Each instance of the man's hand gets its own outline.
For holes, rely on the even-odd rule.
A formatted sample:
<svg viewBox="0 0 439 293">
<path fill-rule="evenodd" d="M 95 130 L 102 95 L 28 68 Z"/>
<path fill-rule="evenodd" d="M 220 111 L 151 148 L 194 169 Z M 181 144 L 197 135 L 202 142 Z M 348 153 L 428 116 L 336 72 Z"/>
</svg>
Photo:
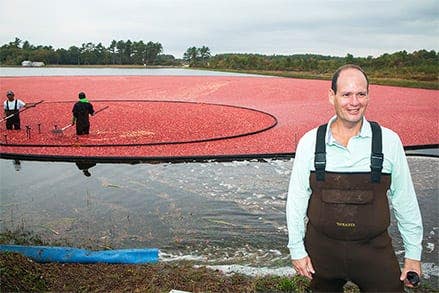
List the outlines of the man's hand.
<svg viewBox="0 0 439 293">
<path fill-rule="evenodd" d="M 26 108 L 36 107 L 36 103 L 27 103 L 23 106 Z"/>
<path fill-rule="evenodd" d="M 307 256 L 305 257 L 300 259 L 292 260 L 292 263 L 294 268 L 297 273 L 298 274 L 306 277 L 310 279 L 312 279 L 312 274 L 316 273 L 315 272 L 310 259 L 309 256 Z"/>
<path fill-rule="evenodd" d="M 412 288 L 414 287 L 407 279 L 407 273 L 410 271 L 416 272 L 419 276 L 419 278 L 422 274 L 421 267 L 421 263 L 420 261 L 411 259 L 405 258 L 404 266 L 401 273 L 400 278 L 401 281 L 404 281 L 405 286 Z"/>
</svg>

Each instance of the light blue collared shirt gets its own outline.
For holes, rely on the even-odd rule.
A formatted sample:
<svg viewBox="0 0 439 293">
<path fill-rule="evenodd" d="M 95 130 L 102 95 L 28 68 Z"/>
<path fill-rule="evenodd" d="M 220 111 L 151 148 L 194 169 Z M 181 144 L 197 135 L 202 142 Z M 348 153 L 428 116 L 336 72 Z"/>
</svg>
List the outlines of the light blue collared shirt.
<svg viewBox="0 0 439 293">
<path fill-rule="evenodd" d="M 381 126 L 382 130 L 383 148 L 384 159 L 382 172 L 391 174 L 391 183 L 389 197 L 404 244 L 406 258 L 421 260 L 423 231 L 422 220 L 413 184 L 403 146 L 398 135 L 390 129 Z M 299 259 L 307 256 L 303 241 L 305 233 L 305 221 L 309 198 L 312 192 L 309 181 L 310 172 L 314 170 L 314 157 L 317 128 L 314 128 L 303 136 L 298 143 L 289 186 L 286 210 L 289 240 L 288 245 L 292 259 Z M 370 161 L 372 134 L 370 123 L 364 118 L 360 132 L 357 136 L 351 138 L 346 147 L 338 143 L 332 136 L 330 125 L 335 121 L 336 115 L 329 120 L 326 135 L 326 171 L 339 172 L 370 172 Z"/>
</svg>

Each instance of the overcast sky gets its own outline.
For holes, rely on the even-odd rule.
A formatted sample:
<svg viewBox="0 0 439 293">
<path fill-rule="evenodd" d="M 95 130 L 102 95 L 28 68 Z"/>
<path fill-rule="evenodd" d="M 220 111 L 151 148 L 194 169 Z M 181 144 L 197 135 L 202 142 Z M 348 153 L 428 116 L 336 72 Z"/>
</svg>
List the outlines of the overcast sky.
<svg viewBox="0 0 439 293">
<path fill-rule="evenodd" d="M 138 0 L 76 0 L 72 1 L 58 0 L 0 0 L 0 45 L 11 42 L 17 37 L 34 45 L 51 45 L 55 48 L 67 48 L 73 45 L 79 46 L 83 43 L 91 42 L 96 44 L 100 42 L 107 48 L 112 40 L 150 41 L 162 43 L 165 53 L 181 58 L 186 49 L 193 46 L 200 47 L 204 45 L 209 47 L 213 55 L 223 53 L 243 53 L 284 54 L 311 53 L 336 56 L 344 56 L 348 53 L 358 56 L 377 56 L 402 50 L 412 51 L 422 49 L 439 51 L 439 0 L 388 0 L 378 1 L 356 0 L 301 1 L 289 0 Z"/>
</svg>

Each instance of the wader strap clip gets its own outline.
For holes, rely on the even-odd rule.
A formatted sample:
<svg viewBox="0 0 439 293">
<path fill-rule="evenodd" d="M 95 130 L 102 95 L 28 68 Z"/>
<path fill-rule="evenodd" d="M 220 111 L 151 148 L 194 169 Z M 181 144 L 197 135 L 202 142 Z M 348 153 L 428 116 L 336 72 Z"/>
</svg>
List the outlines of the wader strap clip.
<svg viewBox="0 0 439 293">
<path fill-rule="evenodd" d="M 372 139 L 371 162 L 371 181 L 374 183 L 380 183 L 381 172 L 383 167 L 383 162 L 384 156 L 382 152 L 382 135 L 381 128 L 378 123 L 371 121 L 370 120 L 370 124 L 372 129 Z"/>
<path fill-rule="evenodd" d="M 326 137 L 327 124 L 324 124 L 319 127 L 317 131 L 316 146 L 315 150 L 314 167 L 315 167 L 316 177 L 317 181 L 324 181 L 325 179 L 326 157 L 326 144 L 325 135 Z"/>
</svg>

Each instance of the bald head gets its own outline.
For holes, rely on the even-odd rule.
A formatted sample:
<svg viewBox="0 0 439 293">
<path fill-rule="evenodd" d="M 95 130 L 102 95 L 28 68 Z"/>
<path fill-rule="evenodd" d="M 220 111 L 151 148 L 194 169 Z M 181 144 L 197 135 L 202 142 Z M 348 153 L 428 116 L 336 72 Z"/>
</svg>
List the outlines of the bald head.
<svg viewBox="0 0 439 293">
<path fill-rule="evenodd" d="M 369 88 L 369 80 L 366 73 L 364 71 L 361 67 L 353 64 L 347 64 L 338 68 L 332 77 L 331 88 L 336 95 L 337 91 L 337 83 L 341 72 L 346 70 L 348 69 L 352 69 L 357 70 L 361 72 L 365 78 L 367 83 L 367 92 Z"/>
</svg>

